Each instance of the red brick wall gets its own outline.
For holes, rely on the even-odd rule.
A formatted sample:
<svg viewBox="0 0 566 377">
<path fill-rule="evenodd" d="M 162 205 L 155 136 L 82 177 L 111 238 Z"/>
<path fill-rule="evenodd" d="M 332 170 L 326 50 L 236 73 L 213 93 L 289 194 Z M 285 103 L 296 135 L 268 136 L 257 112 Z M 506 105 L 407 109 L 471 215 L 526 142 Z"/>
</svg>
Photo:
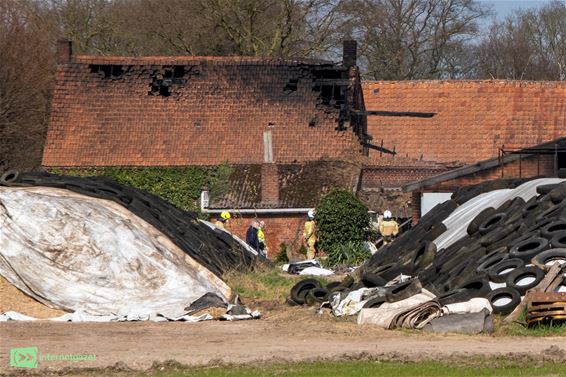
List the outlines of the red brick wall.
<svg viewBox="0 0 566 377">
<path fill-rule="evenodd" d="M 268 258 L 273 259 L 277 256 L 279 249 L 281 243 L 286 243 L 294 252 L 298 252 L 301 245 L 303 227 L 306 220 L 306 214 L 299 214 L 265 215 L 256 217 L 252 215 L 242 215 L 234 214 L 229 224 L 229 229 L 244 241 L 246 237 L 246 232 L 250 224 L 253 219 L 261 220 L 265 221 L 266 227 L 264 231 L 268 248 Z"/>
<path fill-rule="evenodd" d="M 383 146 L 398 153 L 397 157 L 409 157 L 418 160 L 445 162 L 459 161 L 468 164 L 498 156 L 498 148 L 517 149 L 553 140 L 566 135 L 566 82 L 484 81 L 412 81 L 366 82 L 362 84 L 366 110 L 435 113 L 432 118 L 368 116 L 368 133 L 372 135 L 374 144 L 380 145 L 383 139 Z M 370 157 L 375 160 L 382 160 L 378 151 L 370 150 Z"/>
<path fill-rule="evenodd" d="M 362 153 L 358 138 L 351 128 L 337 132 L 339 111 L 335 106 L 323 103 L 320 90 L 314 90 L 315 73 L 338 67 L 328 64 L 246 58 L 143 58 L 91 57 L 76 57 L 73 64 L 60 65 L 57 72 L 50 123 L 43 158 L 43 166 L 162 166 L 217 165 L 227 161 L 233 164 L 263 163 L 263 131 L 272 130 L 273 150 L 273 163 L 289 163 L 325 159 L 338 159 L 353 153 Z M 163 64 L 184 68 L 185 74 L 171 83 L 170 96 L 149 95 L 153 83 L 169 74 Z M 336 71 L 347 79 L 349 73 Z"/>
</svg>

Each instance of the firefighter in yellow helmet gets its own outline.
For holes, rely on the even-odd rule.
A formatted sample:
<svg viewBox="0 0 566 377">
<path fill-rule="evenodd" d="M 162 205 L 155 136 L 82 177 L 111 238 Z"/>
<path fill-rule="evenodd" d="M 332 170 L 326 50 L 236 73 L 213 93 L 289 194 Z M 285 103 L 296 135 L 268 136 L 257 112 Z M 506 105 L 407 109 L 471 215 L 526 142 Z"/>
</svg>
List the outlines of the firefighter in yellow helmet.
<svg viewBox="0 0 566 377">
<path fill-rule="evenodd" d="M 396 237 L 399 232 L 399 226 L 397 222 L 393 218 L 392 220 L 392 215 L 390 211 L 386 210 L 383 215 L 383 220 L 379 226 L 379 231 L 383 239 L 383 244 L 386 245 L 392 242 L 395 236 Z"/>
<path fill-rule="evenodd" d="M 215 226 L 224 230 L 226 230 L 225 226 L 226 226 L 229 219 L 231 218 L 231 214 L 227 211 L 223 211 L 217 219 L 215 225 Z"/>
<path fill-rule="evenodd" d="M 314 259 L 316 253 L 316 249 L 315 247 L 317 239 L 316 232 L 316 225 L 314 221 L 314 217 L 315 213 L 313 209 L 308 211 L 308 220 L 305 222 L 303 236 L 308 247 L 307 252 L 307 259 Z"/>
</svg>

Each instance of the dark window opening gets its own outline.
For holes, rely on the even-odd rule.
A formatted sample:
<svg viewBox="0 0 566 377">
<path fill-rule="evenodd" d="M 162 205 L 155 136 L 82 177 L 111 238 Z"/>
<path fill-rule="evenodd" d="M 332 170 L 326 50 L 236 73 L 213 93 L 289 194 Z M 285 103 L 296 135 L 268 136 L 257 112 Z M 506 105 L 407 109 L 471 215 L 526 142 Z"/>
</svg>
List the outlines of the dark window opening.
<svg viewBox="0 0 566 377">
<path fill-rule="evenodd" d="M 566 167 L 566 152 L 558 152 L 557 155 L 557 168 L 560 169 L 565 169 Z"/>
</svg>

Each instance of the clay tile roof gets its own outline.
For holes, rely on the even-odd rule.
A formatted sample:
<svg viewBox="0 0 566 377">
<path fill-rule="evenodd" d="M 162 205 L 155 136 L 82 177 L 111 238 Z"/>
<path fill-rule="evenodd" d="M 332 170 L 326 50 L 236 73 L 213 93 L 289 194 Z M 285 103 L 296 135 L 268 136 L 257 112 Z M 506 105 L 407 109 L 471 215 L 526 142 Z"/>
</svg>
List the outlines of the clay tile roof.
<svg viewBox="0 0 566 377">
<path fill-rule="evenodd" d="M 135 57 L 127 56 L 109 56 L 87 55 L 78 55 L 74 57 L 74 63 L 93 64 L 110 64 L 133 65 L 181 65 L 185 64 L 198 65 L 199 63 L 224 64 L 266 64 L 285 65 L 300 64 L 317 65 L 334 64 L 333 62 L 319 59 L 285 59 L 273 57 L 258 57 L 236 56 L 139 56 Z"/>
<path fill-rule="evenodd" d="M 384 148 L 393 149 L 397 152 L 395 159 L 408 158 L 417 161 L 434 161 L 442 163 L 467 164 L 496 157 L 500 148 L 515 149 L 546 142 L 566 135 L 566 82 L 532 82 L 496 80 L 492 81 L 367 81 L 362 83 L 366 110 L 375 111 L 433 113 L 433 117 L 385 116 L 368 115 L 368 133 L 373 136 L 373 144 L 380 145 L 382 139 Z M 370 156 L 376 161 L 380 160 L 379 153 L 371 149 Z"/>
</svg>

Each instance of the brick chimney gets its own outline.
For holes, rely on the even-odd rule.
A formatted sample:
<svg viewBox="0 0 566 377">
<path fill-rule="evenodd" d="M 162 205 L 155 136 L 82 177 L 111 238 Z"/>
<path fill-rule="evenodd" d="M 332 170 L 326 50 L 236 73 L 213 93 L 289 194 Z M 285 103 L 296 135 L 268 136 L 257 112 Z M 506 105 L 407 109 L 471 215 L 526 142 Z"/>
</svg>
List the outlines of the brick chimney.
<svg viewBox="0 0 566 377">
<path fill-rule="evenodd" d="M 72 41 L 64 39 L 61 39 L 57 41 L 57 64 L 67 64 L 71 62 L 72 60 Z"/>
<path fill-rule="evenodd" d="M 277 205 L 279 202 L 279 193 L 278 172 L 278 168 L 277 164 L 273 163 L 263 163 L 261 170 L 261 203 L 266 204 Z"/>
<path fill-rule="evenodd" d="M 355 40 L 344 40 L 343 43 L 343 65 L 348 68 L 350 68 L 354 66 L 356 66 L 357 58 L 357 41 Z"/>
</svg>

